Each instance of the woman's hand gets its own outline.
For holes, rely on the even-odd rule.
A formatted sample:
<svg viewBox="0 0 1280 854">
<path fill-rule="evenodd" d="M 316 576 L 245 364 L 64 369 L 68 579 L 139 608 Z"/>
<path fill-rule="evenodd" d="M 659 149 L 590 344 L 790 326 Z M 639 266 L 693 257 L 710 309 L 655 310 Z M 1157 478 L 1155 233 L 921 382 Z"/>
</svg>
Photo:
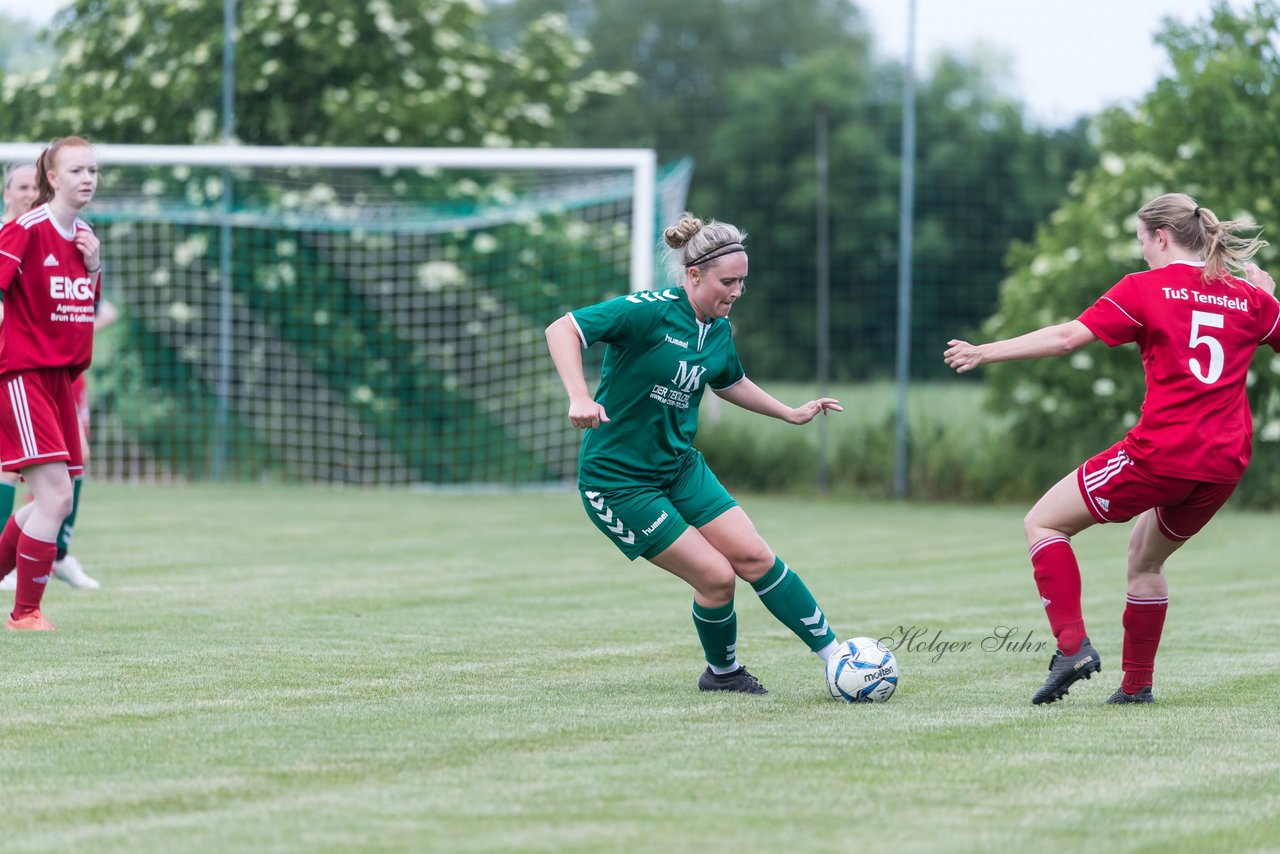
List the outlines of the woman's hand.
<svg viewBox="0 0 1280 854">
<path fill-rule="evenodd" d="M 91 275 L 101 271 L 100 240 L 90 231 L 81 229 L 76 232 L 74 240 L 76 247 L 81 251 L 87 272 Z"/>
<path fill-rule="evenodd" d="M 812 400 L 792 410 L 790 417 L 786 419 L 790 424 L 801 425 L 806 424 L 820 414 L 824 414 L 830 411 L 842 412 L 843 408 L 835 398 L 822 398 L 820 399 Z"/>
<path fill-rule="evenodd" d="M 576 427 L 590 429 L 598 427 L 601 423 L 610 421 L 602 405 L 589 396 L 575 396 L 570 399 L 568 418 L 571 424 Z"/>
<path fill-rule="evenodd" d="M 944 360 L 947 366 L 955 369 L 957 373 L 964 373 L 977 367 L 985 361 L 980 347 L 959 339 L 953 339 L 948 342 L 949 347 L 944 353 Z"/>
<path fill-rule="evenodd" d="M 1263 270 L 1256 264 L 1251 262 L 1245 264 L 1244 269 L 1247 280 L 1256 287 L 1274 296 L 1276 289 L 1276 283 L 1270 274 Z"/>
</svg>

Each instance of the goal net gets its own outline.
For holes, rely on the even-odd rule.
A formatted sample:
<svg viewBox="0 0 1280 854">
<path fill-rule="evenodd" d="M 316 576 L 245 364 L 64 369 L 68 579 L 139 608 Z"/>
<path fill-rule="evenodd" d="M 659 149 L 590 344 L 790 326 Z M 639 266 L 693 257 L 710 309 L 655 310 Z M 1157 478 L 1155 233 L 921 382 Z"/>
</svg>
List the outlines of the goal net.
<svg viewBox="0 0 1280 854">
<path fill-rule="evenodd" d="M 103 240 L 104 296 L 119 308 L 120 322 L 98 333 L 89 382 L 93 416 L 90 471 L 97 477 L 152 480 L 228 478 L 360 484 L 517 485 L 566 481 L 574 476 L 579 435 L 566 420 L 567 400 L 546 351 L 543 328 L 565 311 L 615 295 L 661 285 L 655 225 L 680 213 L 688 181 L 687 162 L 656 173 L 652 152 L 635 150 L 281 149 L 100 145 L 101 188 L 85 215 Z M 37 146 L 0 145 L 5 163 L 34 160 Z M 589 380 L 600 366 L 588 355 Z"/>
</svg>

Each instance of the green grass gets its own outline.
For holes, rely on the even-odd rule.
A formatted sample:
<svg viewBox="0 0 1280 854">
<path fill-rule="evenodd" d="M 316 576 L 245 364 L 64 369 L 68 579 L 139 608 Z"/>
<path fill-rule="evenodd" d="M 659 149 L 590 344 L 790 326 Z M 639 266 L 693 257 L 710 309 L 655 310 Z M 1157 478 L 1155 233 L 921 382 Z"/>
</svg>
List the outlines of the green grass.
<svg viewBox="0 0 1280 854">
<path fill-rule="evenodd" d="M 767 697 L 708 696 L 693 689 L 701 664 L 683 585 L 643 562 L 629 565 L 588 524 L 573 493 L 439 494 L 275 488 L 145 488 L 89 484 L 74 550 L 105 586 L 97 592 L 50 588 L 44 608 L 61 632 L 0 635 L 0 686 L 4 712 L 0 772 L 5 851 L 788 851 L 1049 849 L 1068 851 L 1259 850 L 1280 848 L 1280 629 L 1280 590 L 1268 559 L 1276 527 L 1271 516 L 1227 512 L 1169 562 L 1172 602 L 1160 656 L 1154 708 L 1103 705 L 1119 677 L 1126 526 L 1090 530 L 1075 540 L 1084 570 L 1084 611 L 1105 672 L 1050 708 L 1030 706 L 1049 654 L 981 651 L 976 645 L 1000 625 L 1043 640 L 1047 631 L 1021 540 L 1021 507 L 978 508 L 741 497 L 763 534 L 803 576 L 842 635 L 884 635 L 913 626 L 972 648 L 945 653 L 899 649 L 902 685 L 887 705 L 847 707 L 827 698 L 817 661 L 740 586 L 740 656 L 772 691 Z"/>
</svg>

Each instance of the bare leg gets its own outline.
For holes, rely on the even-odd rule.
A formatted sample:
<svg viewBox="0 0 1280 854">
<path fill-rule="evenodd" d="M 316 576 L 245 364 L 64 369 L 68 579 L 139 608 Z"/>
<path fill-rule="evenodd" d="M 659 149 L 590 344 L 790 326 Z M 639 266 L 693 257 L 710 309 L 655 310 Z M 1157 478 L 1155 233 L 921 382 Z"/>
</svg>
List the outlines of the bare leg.
<svg viewBox="0 0 1280 854">
<path fill-rule="evenodd" d="M 705 607 L 720 607 L 732 601 L 736 580 L 732 567 L 727 558 L 715 549 L 697 529 L 690 527 L 670 546 L 659 554 L 649 559 L 652 563 L 680 578 L 690 585 L 695 590 L 694 601 Z"/>
<path fill-rule="evenodd" d="M 1170 540 L 1161 532 L 1156 519 L 1156 509 L 1150 509 L 1138 517 L 1130 537 L 1128 555 L 1128 595 L 1145 598 L 1159 598 L 1168 596 L 1167 581 L 1163 573 L 1163 565 L 1168 558 L 1186 542 Z"/>
<path fill-rule="evenodd" d="M 758 582 L 774 565 L 777 556 L 759 534 L 750 519 L 741 507 L 735 506 L 703 526 L 699 530 L 709 543 L 722 555 L 727 558 L 737 576 L 750 583 Z"/>
<path fill-rule="evenodd" d="M 1080 492 L 1076 472 L 1072 471 L 1049 489 L 1027 514 L 1024 520 L 1024 529 L 1029 547 L 1049 537 L 1063 536 L 1069 538 L 1095 524 L 1096 520 L 1089 511 Z"/>
</svg>

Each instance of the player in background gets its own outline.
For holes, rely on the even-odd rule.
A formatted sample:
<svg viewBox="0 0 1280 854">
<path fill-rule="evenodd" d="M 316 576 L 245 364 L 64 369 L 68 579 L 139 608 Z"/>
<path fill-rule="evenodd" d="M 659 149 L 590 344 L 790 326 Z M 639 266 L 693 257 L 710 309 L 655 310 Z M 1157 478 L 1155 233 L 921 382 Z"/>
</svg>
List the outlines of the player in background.
<svg viewBox="0 0 1280 854">
<path fill-rule="evenodd" d="M 745 235 L 729 223 L 703 222 L 687 214 L 664 232 L 669 270 L 684 287 L 627 295 L 570 312 L 546 328 L 549 351 L 569 398 L 568 420 L 576 427 L 586 428 L 580 452 L 578 485 L 589 520 L 630 560 L 642 557 L 688 583 L 694 590 L 692 618 L 708 664 L 697 683 L 701 690 L 764 694 L 767 690 L 736 660 L 737 626 L 734 597 L 738 577 L 748 582 L 772 614 L 825 661 L 838 646 L 837 636 L 801 578 L 776 555 L 692 445 L 697 428 L 699 402 L 708 386 L 723 399 L 748 410 L 799 425 L 829 411 L 843 411 L 835 398 L 820 398 L 793 409 L 775 399 L 747 378 L 737 355 L 727 315 L 744 292 L 748 270 Z M 598 341 L 606 345 L 600 384 L 593 398 L 584 376 L 582 351 Z"/>
<path fill-rule="evenodd" d="M 7 224 L 26 212 L 33 206 L 38 195 L 35 163 L 13 164 L 5 169 L 3 189 L 3 213 L 0 226 Z M 0 471 L 0 511 L 6 519 L 12 514 L 19 477 L 17 472 Z M 15 590 L 13 578 L 11 574 L 0 580 L 0 590 Z M 3 303 L 0 301 L 0 324 L 3 318 Z"/>
<path fill-rule="evenodd" d="M 35 165 L 39 194 L 34 208 L 0 230 L 0 290 L 4 291 L 5 318 L 0 331 L 0 468 L 21 473 L 34 499 L 11 516 L 0 535 L 0 577 L 16 567 L 17 581 L 14 608 L 5 626 L 11 630 L 54 630 L 39 609 L 55 560 L 57 533 L 73 507 L 73 477 L 82 473 L 83 463 L 72 383 L 91 363 L 94 311 L 100 295 L 101 267 L 100 244 L 92 230 L 78 215 L 97 190 L 98 175 L 96 157 L 87 140 L 73 136 L 54 141 L 40 156 Z"/>
<path fill-rule="evenodd" d="M 72 511 L 60 527 L 57 542 L 57 552 L 53 567 L 55 577 L 76 588 L 99 589 L 100 583 L 85 572 L 77 559 L 68 553 L 69 543 L 78 513 L 83 477 L 77 477 L 74 482 Z M 4 188 L 4 211 L 0 227 L 24 214 L 33 206 L 38 194 L 35 164 L 15 164 L 6 170 Z M 89 456 L 88 433 L 90 419 L 86 371 L 72 383 L 79 420 L 82 451 L 86 464 Z M 19 475 L 15 472 L 0 472 L 0 510 L 6 520 L 12 514 Z M 104 299 L 99 302 L 94 321 L 95 333 L 118 320 L 118 312 L 112 303 Z M 10 572 L 0 579 L 0 591 L 16 591 L 16 573 Z M 0 301 L 0 324 L 3 320 L 3 303 Z"/>
<path fill-rule="evenodd" d="M 1127 275 L 1076 319 L 1011 339 L 979 345 L 952 339 L 943 359 L 960 374 L 986 363 L 1064 355 L 1098 339 L 1110 346 L 1137 342 L 1145 371 L 1146 393 L 1140 420 L 1118 444 L 1085 462 L 1050 489 L 1027 514 L 1024 524 L 1035 581 L 1058 645 L 1045 684 L 1031 699 L 1036 704 L 1058 701 L 1076 681 L 1101 670 L 1100 659 L 1086 633 L 1081 606 L 1081 579 L 1069 538 L 1096 523 L 1121 522 L 1137 517 L 1129 542 L 1127 599 L 1123 616 L 1122 683 L 1107 703 L 1152 703 L 1154 664 L 1168 605 L 1168 585 L 1162 569 L 1167 558 L 1208 522 L 1234 491 L 1249 462 L 1252 446 L 1252 417 L 1246 394 L 1246 380 L 1253 354 L 1262 342 L 1280 351 L 1280 309 L 1271 277 L 1248 261 L 1266 242 L 1234 233 L 1254 227 L 1241 221 L 1222 221 L 1185 194 L 1165 194 L 1138 210 L 1137 237 L 1150 270 Z M 1230 268 L 1243 268 L 1248 280 L 1231 275 Z"/>
</svg>

